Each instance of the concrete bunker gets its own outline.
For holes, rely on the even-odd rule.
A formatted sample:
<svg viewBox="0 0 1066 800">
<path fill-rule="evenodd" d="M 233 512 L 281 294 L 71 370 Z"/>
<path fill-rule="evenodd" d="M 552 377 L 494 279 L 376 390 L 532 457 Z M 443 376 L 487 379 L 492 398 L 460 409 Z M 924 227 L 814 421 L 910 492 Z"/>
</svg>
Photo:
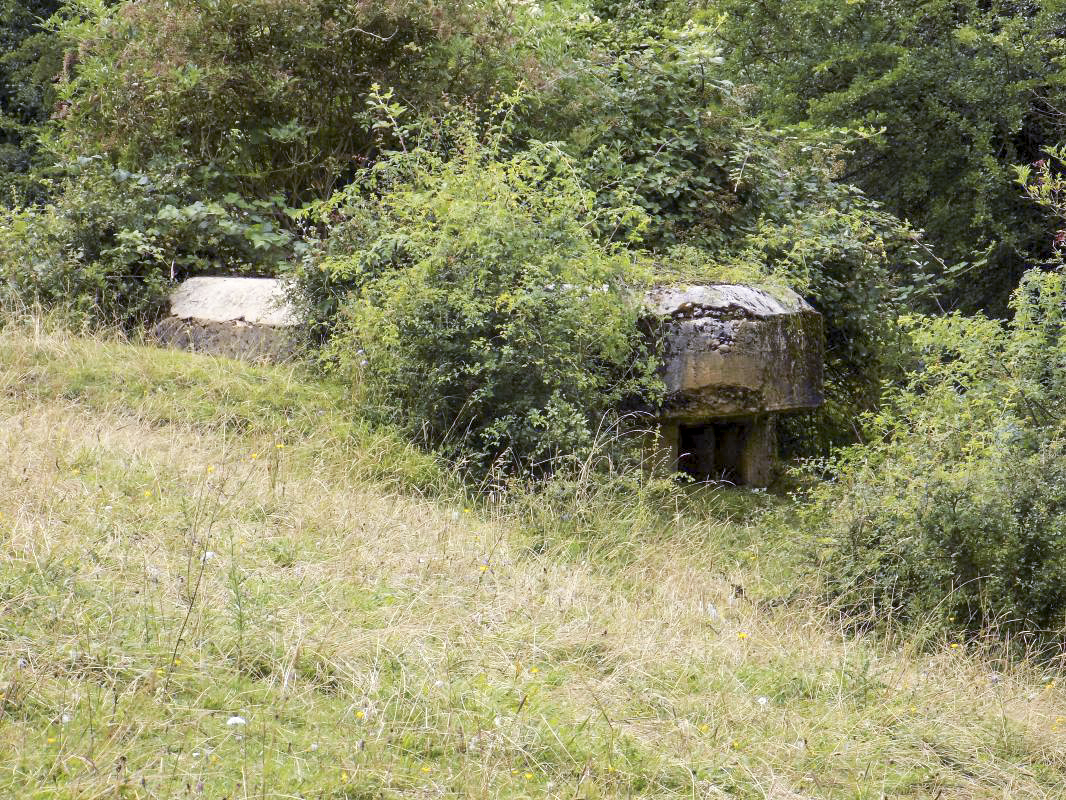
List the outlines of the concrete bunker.
<svg viewBox="0 0 1066 800">
<path fill-rule="evenodd" d="M 662 370 L 667 392 L 654 445 L 658 462 L 701 480 L 713 480 L 758 487 L 770 483 L 776 450 L 775 422 L 779 414 L 818 407 L 823 402 L 822 393 L 824 348 L 821 316 L 795 292 L 734 285 L 700 285 L 657 288 L 647 294 L 647 307 L 653 318 L 662 321 Z"/>
<path fill-rule="evenodd" d="M 239 277 L 204 277 L 189 278 L 174 289 L 169 298 L 169 315 L 155 325 L 154 334 L 160 343 L 176 348 L 254 361 L 279 361 L 291 355 L 297 342 L 297 319 L 280 281 L 275 279 Z"/>
<path fill-rule="evenodd" d="M 738 285 L 691 285 L 654 288 L 645 298 L 649 324 L 661 325 L 661 369 L 667 392 L 652 444 L 656 461 L 701 480 L 712 480 L 763 487 L 770 482 L 776 449 L 775 422 L 779 414 L 818 407 L 822 402 L 824 344 L 821 316 L 794 291 Z M 280 360 L 293 353 L 298 333 L 297 319 L 280 281 L 260 278 L 198 277 L 183 282 L 170 296 L 170 314 L 156 326 L 155 333 L 160 342 L 174 347 L 251 360 Z"/>
</svg>

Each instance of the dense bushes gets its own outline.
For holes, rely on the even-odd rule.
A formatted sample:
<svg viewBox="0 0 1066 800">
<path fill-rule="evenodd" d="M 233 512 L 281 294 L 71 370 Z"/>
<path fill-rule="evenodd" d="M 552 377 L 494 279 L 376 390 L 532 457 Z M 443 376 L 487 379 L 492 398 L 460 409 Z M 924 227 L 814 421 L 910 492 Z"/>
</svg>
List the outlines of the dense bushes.
<svg viewBox="0 0 1066 800">
<path fill-rule="evenodd" d="M 507 123 L 486 163 L 504 165 L 550 151 L 532 142 L 555 141 L 570 198 L 580 195 L 581 245 L 574 250 L 645 264 L 663 279 L 776 281 L 794 284 L 824 314 L 827 324 L 831 404 L 812 434 L 790 438 L 801 453 L 850 438 L 855 411 L 875 407 L 878 388 L 898 364 L 895 318 L 910 305 L 927 302 L 935 289 L 929 275 L 944 268 L 914 231 L 846 182 L 867 141 L 785 123 L 803 115 L 778 113 L 770 124 L 751 116 L 751 87 L 735 86 L 722 38 L 744 25 L 758 31 L 765 21 L 744 15 L 728 21 L 672 3 L 529 4 L 480 0 L 402 0 L 376 5 L 329 0 L 144 0 L 137 2 L 64 2 L 49 23 L 26 28 L 48 33 L 51 51 L 33 67 L 58 79 L 37 107 L 35 122 L 55 111 L 38 132 L 54 172 L 36 171 L 51 195 L 4 218 L 3 282 L 25 298 L 70 305 L 108 321 L 150 318 L 168 282 L 204 270 L 276 273 L 280 264 L 299 259 L 303 241 L 321 238 L 330 257 L 365 260 L 358 275 L 305 269 L 300 276 L 310 323 L 327 328 L 355 290 L 400 314 L 398 277 L 412 281 L 411 298 L 444 280 L 401 263 L 401 230 L 388 203 L 419 193 L 400 184 L 435 186 L 427 177 L 396 177 L 401 151 L 430 176 L 469 160 L 469 148 L 446 120 L 471 117 L 485 124 L 504 95 Z M 339 201 L 302 216 L 293 209 L 313 205 L 350 184 Z M 499 457 L 502 440 L 475 447 L 481 461 Z M 475 294 L 491 290 L 461 281 L 456 285 Z M 546 407 L 531 383 L 531 407 Z M 468 223 L 488 238 L 484 221 Z M 529 191 L 556 191 L 550 182 Z M 439 430 L 425 439 L 442 444 Z M 642 212 L 616 215 L 632 205 Z"/>
<path fill-rule="evenodd" d="M 1063 65 L 1065 13 L 1058 4 L 1010 0 L 888 0 L 878 3 L 831 0 L 727 0 L 715 9 L 727 12 L 719 34 L 728 42 L 729 73 L 755 96 L 759 108 L 773 124 L 804 123 L 816 128 L 843 127 L 868 131 L 847 160 L 846 179 L 860 186 L 892 213 L 923 229 L 948 263 L 981 263 L 956 285 L 951 295 L 957 303 L 1001 314 L 1023 271 L 1048 256 L 1047 241 L 1039 213 L 1015 189 L 1012 166 L 1041 159 L 1043 149 L 1063 139 Z"/>
<path fill-rule="evenodd" d="M 60 6 L 59 0 L 0 0 L 0 205 L 9 203 L 13 194 L 33 193 L 34 183 L 33 168 L 39 164 L 40 152 L 38 133 L 52 112 L 54 101 L 53 81 L 59 71 L 62 60 L 58 39 L 42 27 L 42 20 L 51 16 Z"/>
<path fill-rule="evenodd" d="M 233 194 L 221 202 L 202 202 L 190 176 L 174 170 L 135 173 L 113 168 L 98 157 L 68 165 L 54 189 L 54 199 L 50 203 L 0 210 L 0 290 L 29 303 L 57 306 L 95 323 L 131 325 L 151 318 L 160 308 L 168 286 L 188 275 L 206 271 L 264 270 L 292 252 L 292 237 L 277 226 L 270 203 L 250 203 Z"/>
<path fill-rule="evenodd" d="M 554 147 L 534 143 L 528 150 L 506 157 L 468 132 L 459 136 L 449 159 L 421 147 L 389 157 L 320 210 L 334 225 L 320 257 L 309 258 L 297 279 L 305 300 L 320 314 L 339 304 L 339 327 L 329 347 L 336 368 L 347 371 L 368 408 L 477 472 L 540 474 L 559 467 L 558 457 L 585 458 L 598 446 L 617 444 L 619 410 L 632 400 L 652 400 L 659 385 L 647 344 L 638 331 L 639 287 L 646 275 L 639 258 L 617 246 L 601 244 L 589 229 L 611 225 L 638 227 L 642 215 L 635 207 L 604 211 L 574 177 L 574 165 Z"/>
<path fill-rule="evenodd" d="M 883 379 L 894 376 L 897 362 L 895 318 L 907 307 L 930 303 L 934 289 L 929 278 L 943 267 L 919 234 L 840 179 L 853 141 L 846 136 L 798 127 L 777 129 L 755 122 L 745 105 L 743 94 L 729 81 L 716 25 L 689 20 L 679 7 L 666 4 L 597 3 L 601 16 L 579 17 L 572 36 L 586 48 L 572 54 L 578 65 L 560 85 L 563 98 L 545 114 L 605 208 L 624 198 L 635 198 L 649 220 L 637 244 L 651 252 L 662 280 L 784 282 L 801 291 L 824 316 L 828 337 L 829 407 L 813 421 L 809 418 L 788 439 L 796 452 L 825 452 L 829 444 L 850 439 L 856 411 L 874 407 Z"/>
<path fill-rule="evenodd" d="M 376 5 L 325 0 L 302 2 L 207 0 L 120 2 L 80 0 L 4 10 L 10 53 L 0 53 L 0 78 L 10 75 L 13 91 L 1 94 L 4 129 L 17 146 L 10 155 L 25 162 L 39 152 L 33 195 L 20 192 L 2 199 L 16 208 L 0 220 L 0 283 L 24 299 L 73 308 L 99 321 L 131 323 L 152 318 L 167 284 L 199 271 L 275 273 L 279 263 L 299 257 L 301 232 L 294 222 L 293 207 L 325 197 L 376 158 L 383 139 L 370 100 L 377 82 L 393 87 L 408 114 L 422 119 L 455 101 L 480 101 L 508 88 L 530 63 L 518 53 L 526 44 L 524 6 L 464 0 L 406 0 Z M 37 39 L 50 48 L 35 61 L 28 53 Z M 45 24 L 32 17 L 56 12 Z M 33 104 L 33 89 L 48 89 Z M 32 132 L 14 115 L 21 110 Z"/>
<path fill-rule="evenodd" d="M 832 553 L 832 584 L 850 606 L 879 615 L 979 629 L 994 623 L 1007 633 L 1066 632 L 1066 480 L 1066 280 L 1062 272 L 1028 272 L 1012 303 L 1015 315 L 1009 323 L 959 315 L 915 320 L 910 327 L 914 364 L 905 388 L 889 397 L 886 407 L 868 423 L 868 443 L 845 450 L 834 465 L 834 479 L 817 490 L 815 525 L 825 524 Z"/>
<path fill-rule="evenodd" d="M 433 139 L 432 149 L 446 161 L 456 147 L 447 119 L 458 117 L 490 118 L 501 96 L 510 92 L 508 132 L 496 141 L 501 155 L 523 153 L 530 141 L 556 141 L 568 157 L 574 183 L 592 190 L 599 213 L 585 215 L 590 235 L 647 254 L 666 278 L 683 262 L 688 280 L 782 279 L 803 289 L 829 321 L 834 397 L 843 411 L 821 428 L 837 428 L 822 439 L 839 438 L 848 409 L 869 406 L 870 390 L 884 373 L 886 334 L 899 304 L 898 290 L 922 267 L 910 232 L 836 180 L 839 147 L 817 132 L 776 132 L 754 122 L 726 76 L 714 26 L 693 22 L 681 8 L 646 15 L 637 6 L 602 4 L 593 9 L 460 0 L 405 0 L 374 6 L 341 2 L 194 0 L 107 3 L 82 0 L 65 4 L 47 27 L 67 53 L 55 69 L 55 116 L 41 137 L 56 165 L 90 160 L 95 174 L 52 182 L 51 211 L 39 204 L 10 216 L 12 230 L 34 229 L 26 244 L 12 243 L 0 268 L 23 297 L 60 302 L 72 292 L 78 305 L 106 319 L 148 317 L 168 280 L 210 268 L 272 274 L 308 234 L 331 238 L 332 217 L 312 214 L 310 227 L 298 227 L 292 208 L 321 200 L 355 179 L 360 190 L 377 191 L 356 179 L 395 150 Z M 326 323 L 344 292 L 337 283 L 318 295 L 312 322 Z M 639 232 L 610 213 L 630 203 L 643 210 Z M 909 265 L 906 271 L 889 270 L 891 262 Z"/>
<path fill-rule="evenodd" d="M 66 7 L 60 32 L 72 53 L 58 89 L 64 107 L 60 141 L 65 153 L 105 154 L 118 166 L 135 171 L 158 159 L 209 166 L 217 173 L 217 189 L 262 199 L 280 193 L 290 205 L 328 196 L 334 186 L 373 156 L 377 139 L 366 102 L 374 83 L 395 89 L 406 105 L 424 115 L 439 107 L 444 98 L 482 100 L 511 84 L 518 54 L 511 51 L 524 32 L 520 5 L 464 0 L 396 0 L 379 4 L 338 0 L 152 0 L 116 3 L 93 0 Z"/>
</svg>

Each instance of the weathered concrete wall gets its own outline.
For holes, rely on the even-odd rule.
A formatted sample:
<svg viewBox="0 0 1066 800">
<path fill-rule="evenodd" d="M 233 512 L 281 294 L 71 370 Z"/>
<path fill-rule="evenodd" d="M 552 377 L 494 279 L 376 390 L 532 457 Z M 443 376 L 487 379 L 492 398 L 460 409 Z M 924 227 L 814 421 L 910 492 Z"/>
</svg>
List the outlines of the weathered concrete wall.
<svg viewBox="0 0 1066 800">
<path fill-rule="evenodd" d="M 652 445 L 654 457 L 668 469 L 677 469 L 702 479 L 721 480 L 751 486 L 766 486 L 771 479 L 776 452 L 775 417 L 782 412 L 813 408 L 822 404 L 824 344 L 821 316 L 795 292 L 733 285 L 697 285 L 656 288 L 646 296 L 650 316 L 662 320 L 662 369 L 667 391 L 656 442 Z"/>
<path fill-rule="evenodd" d="M 296 316 L 287 301 L 281 283 L 274 279 L 197 277 L 184 281 L 170 296 L 170 316 L 159 322 L 154 329 L 155 336 L 163 344 L 177 348 L 249 360 L 279 361 L 293 354 L 297 341 Z"/>
<path fill-rule="evenodd" d="M 789 290 L 768 290 L 745 286 L 720 285 L 658 288 L 647 295 L 650 313 L 666 318 L 662 358 L 667 397 L 664 416 L 679 420 L 697 421 L 818 407 L 822 402 L 824 349 L 821 316 L 799 296 Z"/>
</svg>

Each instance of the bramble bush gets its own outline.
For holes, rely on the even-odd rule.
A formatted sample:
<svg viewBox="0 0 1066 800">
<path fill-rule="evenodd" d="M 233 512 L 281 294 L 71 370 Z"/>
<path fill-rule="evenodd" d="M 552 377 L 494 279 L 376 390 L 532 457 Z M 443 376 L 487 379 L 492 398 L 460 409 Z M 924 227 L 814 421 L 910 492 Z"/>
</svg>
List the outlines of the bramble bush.
<svg viewBox="0 0 1066 800">
<path fill-rule="evenodd" d="M 273 270 L 293 250 L 292 236 L 277 223 L 272 202 L 254 203 L 232 194 L 218 202 L 201 200 L 190 176 L 174 170 L 135 173 L 113 168 L 100 158 L 89 158 L 68 166 L 57 183 L 51 203 L 0 210 L 0 290 L 27 303 L 61 308 L 85 321 L 128 326 L 151 318 L 161 310 L 168 287 L 190 275 L 208 271 Z"/>
<path fill-rule="evenodd" d="M 328 351 L 334 368 L 346 373 L 370 413 L 399 424 L 408 434 L 479 475 L 543 475 L 560 467 L 563 457 L 581 460 L 602 444 L 623 452 L 627 424 L 618 410 L 638 400 L 653 401 L 661 386 L 649 344 L 639 332 L 640 289 L 648 275 L 640 257 L 616 245 L 605 245 L 589 231 L 609 224 L 639 229 L 642 213 L 633 206 L 604 210 L 577 180 L 573 163 L 554 146 L 534 143 L 525 151 L 505 156 L 469 129 L 459 134 L 447 157 L 421 146 L 385 158 L 316 212 L 333 226 L 317 254 L 305 260 L 294 277 L 310 317 L 339 307 Z"/>
<path fill-rule="evenodd" d="M 980 317 L 913 318 L 906 324 L 915 364 L 901 390 L 888 396 L 882 411 L 867 421 L 867 443 L 843 450 L 833 465 L 832 480 L 816 489 L 811 526 L 825 526 L 833 568 L 829 583 L 852 609 L 876 616 L 947 627 L 960 626 L 976 631 L 990 627 L 1014 636 L 1063 636 L 1066 626 L 1066 466 L 1066 275 L 1035 270 L 1028 272 L 1012 301 L 1014 317 L 1007 323 Z"/>
</svg>

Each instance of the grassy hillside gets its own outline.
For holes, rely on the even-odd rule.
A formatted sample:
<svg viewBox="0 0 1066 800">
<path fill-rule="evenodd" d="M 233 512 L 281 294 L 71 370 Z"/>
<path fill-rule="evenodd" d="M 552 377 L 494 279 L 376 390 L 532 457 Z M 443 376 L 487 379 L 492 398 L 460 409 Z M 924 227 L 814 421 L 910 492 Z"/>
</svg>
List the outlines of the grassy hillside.
<svg viewBox="0 0 1066 800">
<path fill-rule="evenodd" d="M 751 510 L 751 498 L 712 494 L 669 506 L 650 492 L 645 502 L 612 502 L 595 487 L 557 499 L 499 504 L 467 498 L 431 460 L 362 424 L 336 389 L 295 373 L 9 325 L 0 335 L 0 796 L 27 798 L 693 797 L 800 798 L 1060 798 L 1066 796 L 1066 699 L 1054 676 L 1027 665 L 1010 667 L 951 642 L 920 652 L 904 643 L 845 636 L 807 592 L 800 547 L 784 547 L 791 539 L 817 542 L 817 532 L 784 532 Z"/>
</svg>

